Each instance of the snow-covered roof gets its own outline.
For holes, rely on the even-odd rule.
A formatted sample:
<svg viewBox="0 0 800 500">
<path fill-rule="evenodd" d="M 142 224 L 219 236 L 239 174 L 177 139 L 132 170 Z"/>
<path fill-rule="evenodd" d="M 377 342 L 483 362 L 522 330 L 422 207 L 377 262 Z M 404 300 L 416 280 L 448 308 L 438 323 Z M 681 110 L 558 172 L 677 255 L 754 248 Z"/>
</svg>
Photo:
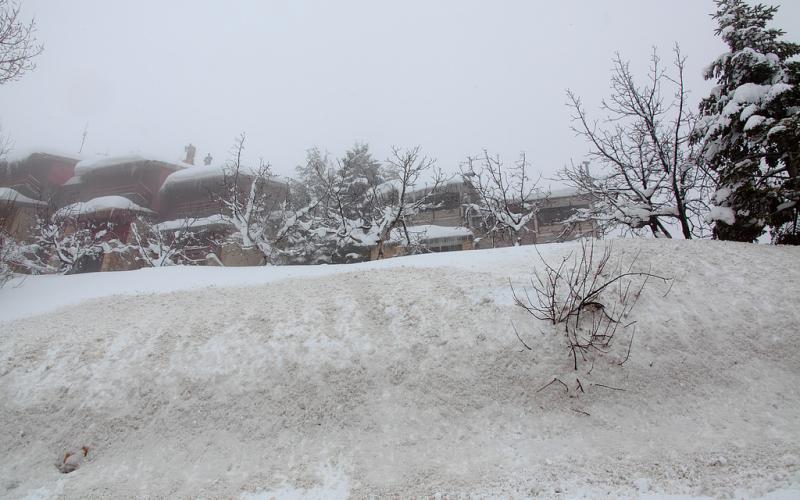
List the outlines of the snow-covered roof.
<svg viewBox="0 0 800 500">
<path fill-rule="evenodd" d="M 111 195 L 113 196 L 104 196 L 92 199 L 86 202 L 80 202 L 68 205 L 56 211 L 55 216 L 60 217 L 78 216 L 94 214 L 108 211 L 112 212 L 116 210 L 143 213 L 152 213 L 152 211 L 146 208 L 140 206 L 126 198 L 121 196 Z"/>
<path fill-rule="evenodd" d="M 473 238 L 474 234 L 469 228 L 463 227 L 442 226 L 436 225 L 417 225 L 407 227 L 410 236 L 412 240 L 422 243 L 428 242 L 435 239 L 443 239 L 448 238 L 460 241 Z M 361 242 L 355 246 L 371 246 L 377 244 L 379 237 L 378 228 L 374 226 L 360 238 L 358 238 Z M 387 242 L 391 244 L 407 244 L 405 233 L 401 227 L 395 227 L 392 232 Z"/>
<path fill-rule="evenodd" d="M 421 237 L 423 241 L 425 240 L 443 238 L 463 238 L 472 237 L 473 235 L 472 231 L 468 228 L 464 227 L 457 227 L 433 225 L 418 225 L 414 226 L 408 226 L 408 230 L 411 235 Z"/>
<path fill-rule="evenodd" d="M 190 166 L 182 170 L 177 171 L 169 175 L 165 180 L 162 186 L 161 190 L 167 190 L 175 186 L 185 184 L 192 184 L 211 179 L 221 179 L 225 176 L 227 167 L 224 165 L 210 165 L 208 166 Z M 288 178 L 281 177 L 273 175 L 269 177 L 268 183 L 288 185 Z M 255 176 L 257 173 L 253 168 L 242 166 L 239 171 L 241 176 L 250 177 Z"/>
<path fill-rule="evenodd" d="M 208 166 L 193 166 L 174 172 L 167 177 L 162 187 L 164 189 L 174 185 L 186 183 L 193 183 L 208 179 L 222 178 L 225 174 L 225 170 L 223 166 L 219 165 L 210 165 Z M 251 172 L 242 168 L 244 175 L 251 175 Z"/>
<path fill-rule="evenodd" d="M 198 218 L 184 218 L 161 222 L 157 225 L 158 231 L 173 231 L 186 228 L 197 229 L 214 226 L 228 225 L 230 223 L 219 214 L 215 214 L 210 216 Z"/>
<path fill-rule="evenodd" d="M 9 187 L 0 187 L 0 202 L 8 203 L 26 205 L 43 206 L 47 203 L 30 198 Z"/>
<path fill-rule="evenodd" d="M 128 155 L 111 157 L 104 157 L 99 159 L 85 160 L 79 162 L 75 168 L 75 175 L 80 176 L 96 172 L 100 170 L 112 169 L 135 163 L 145 163 L 149 162 L 158 163 L 163 167 L 176 171 L 192 167 L 191 165 L 176 161 L 159 158 L 154 156 L 138 154 L 132 154 Z"/>
<path fill-rule="evenodd" d="M 550 199 L 566 197 L 575 196 L 579 194 L 577 189 L 573 187 L 563 187 L 556 189 L 542 190 L 534 194 L 533 199 Z"/>
<path fill-rule="evenodd" d="M 82 159 L 81 155 L 72 152 L 48 148 L 27 148 L 25 149 L 13 150 L 6 155 L 5 160 L 9 163 L 16 163 L 24 161 L 35 155 L 48 156 L 62 158 L 76 161 L 76 162 Z"/>
</svg>

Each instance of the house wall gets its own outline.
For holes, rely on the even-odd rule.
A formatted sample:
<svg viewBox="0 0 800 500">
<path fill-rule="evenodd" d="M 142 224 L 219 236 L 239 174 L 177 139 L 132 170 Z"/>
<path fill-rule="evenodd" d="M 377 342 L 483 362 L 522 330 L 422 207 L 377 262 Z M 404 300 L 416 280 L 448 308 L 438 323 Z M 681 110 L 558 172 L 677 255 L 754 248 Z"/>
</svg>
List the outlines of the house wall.
<svg viewBox="0 0 800 500">
<path fill-rule="evenodd" d="M 226 194 L 227 189 L 221 177 L 216 177 L 178 183 L 166 186 L 159 193 L 160 220 L 164 221 L 182 219 L 188 217 L 205 217 L 221 213 L 224 211 L 218 199 Z M 265 188 L 266 196 L 277 201 L 283 201 L 288 193 L 288 185 L 278 182 L 269 182 Z M 239 180 L 239 190 L 246 195 L 250 190 L 251 178 L 242 175 Z"/>
<path fill-rule="evenodd" d="M 62 187 L 66 181 L 74 176 L 74 168 L 78 160 L 46 154 L 36 153 L 19 162 L 0 163 L 0 186 L 10 187 L 27 197 L 47 202 L 55 206 L 59 206 L 63 203 L 62 196 Z"/>
<path fill-rule="evenodd" d="M 4 203 L 0 207 L 0 227 L 9 235 L 15 239 L 21 241 L 29 241 L 33 236 L 38 217 L 38 211 L 36 207 L 26 206 L 20 206 L 16 204 Z"/>
<path fill-rule="evenodd" d="M 140 162 L 120 166 L 116 168 L 109 168 L 81 176 L 81 183 L 71 186 L 70 193 L 71 202 L 86 201 L 102 196 L 117 195 L 122 196 L 143 207 L 158 210 L 159 203 L 158 192 L 164 180 L 173 170 L 154 162 Z"/>
</svg>

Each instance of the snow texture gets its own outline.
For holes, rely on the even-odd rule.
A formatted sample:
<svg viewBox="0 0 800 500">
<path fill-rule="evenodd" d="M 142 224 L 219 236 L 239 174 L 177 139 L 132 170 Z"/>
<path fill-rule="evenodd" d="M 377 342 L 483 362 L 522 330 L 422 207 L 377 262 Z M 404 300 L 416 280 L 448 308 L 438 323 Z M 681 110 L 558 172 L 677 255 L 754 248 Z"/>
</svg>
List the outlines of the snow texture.
<svg viewBox="0 0 800 500">
<path fill-rule="evenodd" d="M 151 210 L 142 207 L 124 197 L 115 195 L 105 196 L 92 199 L 86 202 L 80 202 L 68 205 L 56 211 L 54 215 L 57 217 L 66 217 L 79 216 L 101 212 L 119 210 L 125 210 L 140 213 L 152 213 Z"/>
<path fill-rule="evenodd" d="M 735 222 L 735 213 L 730 207 L 720 206 L 711 206 L 709 212 L 706 217 L 709 222 L 714 221 L 720 221 L 726 223 L 724 224 L 733 225 Z"/>
<path fill-rule="evenodd" d="M 230 224 L 220 213 L 206 217 L 178 219 L 158 223 L 157 226 L 158 230 L 163 231 L 172 231 L 180 229 L 189 228 L 197 229 L 210 226 L 225 225 Z"/>
<path fill-rule="evenodd" d="M 524 287 L 540 254 L 553 264 L 580 247 L 573 243 L 425 255 L 345 266 L 233 268 L 172 268 L 72 276 L 34 276 L 0 290 L 0 401 L 0 495 L 9 498 L 272 498 L 498 497 L 509 498 L 797 498 L 800 488 L 800 368 L 799 361 L 800 249 L 709 241 L 614 241 L 615 251 L 639 256 L 638 266 L 676 278 L 672 288 L 653 282 L 644 290 L 631 317 L 638 329 L 627 364 L 598 360 L 590 374 L 573 372 L 560 334 L 512 305 L 508 282 Z M 60 474 L 53 462 L 82 445 L 90 449 L 87 461 L 71 474 Z M 571 398 L 555 385 L 539 391 L 555 375 L 571 385 L 580 376 L 587 392 Z M 512 321 L 533 350 L 524 349 L 512 331 Z"/>
</svg>

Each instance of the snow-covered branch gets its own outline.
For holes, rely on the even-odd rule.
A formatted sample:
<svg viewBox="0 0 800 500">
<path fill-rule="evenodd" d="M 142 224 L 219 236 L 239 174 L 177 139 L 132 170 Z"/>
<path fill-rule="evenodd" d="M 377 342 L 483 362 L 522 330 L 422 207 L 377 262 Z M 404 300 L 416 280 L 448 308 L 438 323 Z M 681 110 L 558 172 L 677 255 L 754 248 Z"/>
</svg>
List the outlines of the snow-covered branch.
<svg viewBox="0 0 800 500">
<path fill-rule="evenodd" d="M 669 73 L 663 68 L 658 55 L 654 50 L 646 84 L 640 87 L 626 62 L 618 56 L 614 59 L 611 83 L 612 94 L 602 102 L 601 109 L 605 114 L 604 120 L 599 123 L 590 119 L 579 97 L 568 90 L 568 104 L 573 110 L 574 132 L 588 142 L 591 148 L 589 158 L 599 166 L 599 170 L 591 173 L 588 163 L 572 164 L 561 171 L 561 178 L 593 199 L 593 208 L 579 212 L 578 216 L 591 217 L 607 226 L 622 225 L 634 230 L 648 228 L 654 236 L 672 238 L 674 230 L 669 225 L 677 225 L 682 236 L 688 239 L 703 234 L 706 203 L 711 188 L 708 177 L 698 165 L 696 152 L 688 141 L 696 120 L 687 106 L 687 91 L 684 82 L 685 59 L 677 45 L 674 50 L 673 73 Z M 673 88 L 673 96 L 664 96 L 667 87 Z"/>
<path fill-rule="evenodd" d="M 540 176 L 534 179 L 530 175 L 531 166 L 524 151 L 511 167 L 503 163 L 498 155 L 492 156 L 485 149 L 479 157 L 468 157 L 461 167 L 461 176 L 472 185 L 478 196 L 478 200 L 467 207 L 468 213 L 476 213 L 480 215 L 488 234 L 491 235 L 493 241 L 496 234 L 506 231 L 510 232 L 512 240 L 517 245 L 520 232 L 530 230 L 529 224 L 536 216 L 545 197 L 537 188 Z"/>
</svg>

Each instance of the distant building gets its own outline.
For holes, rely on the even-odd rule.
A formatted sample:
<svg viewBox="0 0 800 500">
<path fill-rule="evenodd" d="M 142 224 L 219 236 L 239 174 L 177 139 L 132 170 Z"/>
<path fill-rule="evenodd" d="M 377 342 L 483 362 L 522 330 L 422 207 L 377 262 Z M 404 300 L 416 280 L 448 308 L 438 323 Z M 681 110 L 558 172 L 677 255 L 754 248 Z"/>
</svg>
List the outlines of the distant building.
<svg viewBox="0 0 800 500">
<path fill-rule="evenodd" d="M 154 217 L 154 212 L 133 202 L 128 198 L 117 195 L 109 195 L 93 198 L 85 202 L 77 202 L 60 208 L 51 216 L 54 221 L 66 223 L 73 230 L 89 229 L 95 236 L 96 241 L 109 242 L 116 240 L 125 243 L 131 243 L 131 225 L 140 216 Z M 133 269 L 141 267 L 132 255 L 118 252 L 110 252 L 97 255 L 86 255 L 82 261 L 76 263 L 75 272 L 89 272 Z"/>
<path fill-rule="evenodd" d="M 27 154 L 8 160 L 0 162 L 0 186 L 11 188 L 25 197 L 57 206 L 65 202 L 61 198 L 64 184 L 74 176 L 75 165 L 79 162 L 78 157 L 60 153 L 42 151 Z"/>
<path fill-rule="evenodd" d="M 480 215 L 468 209 L 470 205 L 479 203 L 479 194 L 468 180 L 458 180 L 446 184 L 436 193 L 430 197 L 431 208 L 416 215 L 412 218 L 413 225 L 424 224 L 447 227 L 462 227 L 470 230 L 474 236 L 476 248 L 502 247 L 515 245 L 509 233 L 497 232 L 490 234 Z M 535 244 L 569 240 L 582 236 L 597 236 L 597 227 L 595 223 L 589 222 L 566 226 L 565 222 L 580 209 L 589 208 L 591 200 L 586 196 L 581 196 L 573 189 L 563 189 L 551 192 L 543 191 L 536 199 L 541 205 L 536 215 L 519 235 L 521 244 Z M 446 240 L 438 247 L 456 249 L 459 244 L 458 238 L 452 237 L 450 241 Z M 427 195 L 427 190 L 423 189 L 411 193 L 412 198 Z"/>
<path fill-rule="evenodd" d="M 227 178 L 224 167 L 208 165 L 199 166 L 137 154 L 80 161 L 75 157 L 51 152 L 35 152 L 10 161 L 0 162 L 0 223 L 4 230 L 20 240 L 30 238 L 38 217 L 64 221 L 76 229 L 89 229 L 105 240 L 132 243 L 131 224 L 142 218 L 169 241 L 180 230 L 190 230 L 194 235 L 192 246 L 184 252 L 193 263 L 222 263 L 226 265 L 253 265 L 263 262 L 263 255 L 230 242 L 234 229 L 219 199 L 226 197 L 233 181 L 242 193 L 248 193 L 256 175 L 243 168 L 236 179 Z M 441 252 L 514 245 L 511 235 L 501 232 L 490 232 L 480 214 L 470 209 L 480 201 L 476 190 L 467 179 L 446 184 L 428 199 L 430 207 L 407 220 L 407 228 L 395 228 L 384 246 L 384 258 L 421 251 Z M 592 222 L 569 225 L 564 224 L 576 211 L 590 206 L 590 200 L 569 189 L 542 194 L 538 199 L 539 211 L 519 234 L 519 244 L 531 244 L 565 240 L 585 235 L 597 235 L 597 226 Z M 111 252 L 80 265 L 81 271 L 132 269 L 142 264 L 123 252 Z M 364 243 L 355 243 L 346 249 L 346 262 L 377 258 L 377 246 L 366 242 L 375 241 L 376 235 L 365 235 Z M 263 187 L 277 206 L 287 198 L 290 185 L 276 179 L 269 179 Z M 412 200 L 429 194 L 426 188 L 409 193 Z M 194 161 L 194 146 L 186 148 L 188 161 Z"/>
<path fill-rule="evenodd" d="M 225 239 L 233 230 L 226 220 L 219 199 L 226 196 L 227 185 L 224 167 L 207 165 L 192 167 L 175 172 L 166 178 L 159 191 L 159 227 L 166 231 L 189 228 L 198 235 L 199 245 L 190 252 L 197 259 L 212 252 L 226 265 L 243 265 L 260 260 L 260 256 L 247 256 L 233 245 L 224 245 Z M 275 179 L 270 179 L 264 188 L 269 198 L 282 201 L 286 199 L 289 188 L 288 184 Z M 239 190 L 244 193 L 248 192 L 253 181 L 253 175 L 243 168 L 236 181 Z M 232 183 L 233 179 L 228 178 L 227 182 Z"/>
<path fill-rule="evenodd" d="M 396 227 L 384 247 L 384 258 L 407 255 L 418 250 L 429 252 L 442 252 L 468 250 L 473 249 L 474 233 L 466 227 L 435 225 L 415 225 L 406 227 L 412 244 L 408 246 L 408 239 L 403 228 Z M 370 249 L 370 260 L 378 260 L 378 247 L 373 245 Z"/>
<path fill-rule="evenodd" d="M 74 176 L 63 185 L 64 198 L 71 203 L 88 201 L 97 197 L 113 195 L 125 197 L 139 206 L 158 212 L 160 201 L 158 197 L 159 190 L 168 176 L 190 166 L 183 163 L 170 161 L 136 154 L 81 161 L 75 166 Z"/>
</svg>

